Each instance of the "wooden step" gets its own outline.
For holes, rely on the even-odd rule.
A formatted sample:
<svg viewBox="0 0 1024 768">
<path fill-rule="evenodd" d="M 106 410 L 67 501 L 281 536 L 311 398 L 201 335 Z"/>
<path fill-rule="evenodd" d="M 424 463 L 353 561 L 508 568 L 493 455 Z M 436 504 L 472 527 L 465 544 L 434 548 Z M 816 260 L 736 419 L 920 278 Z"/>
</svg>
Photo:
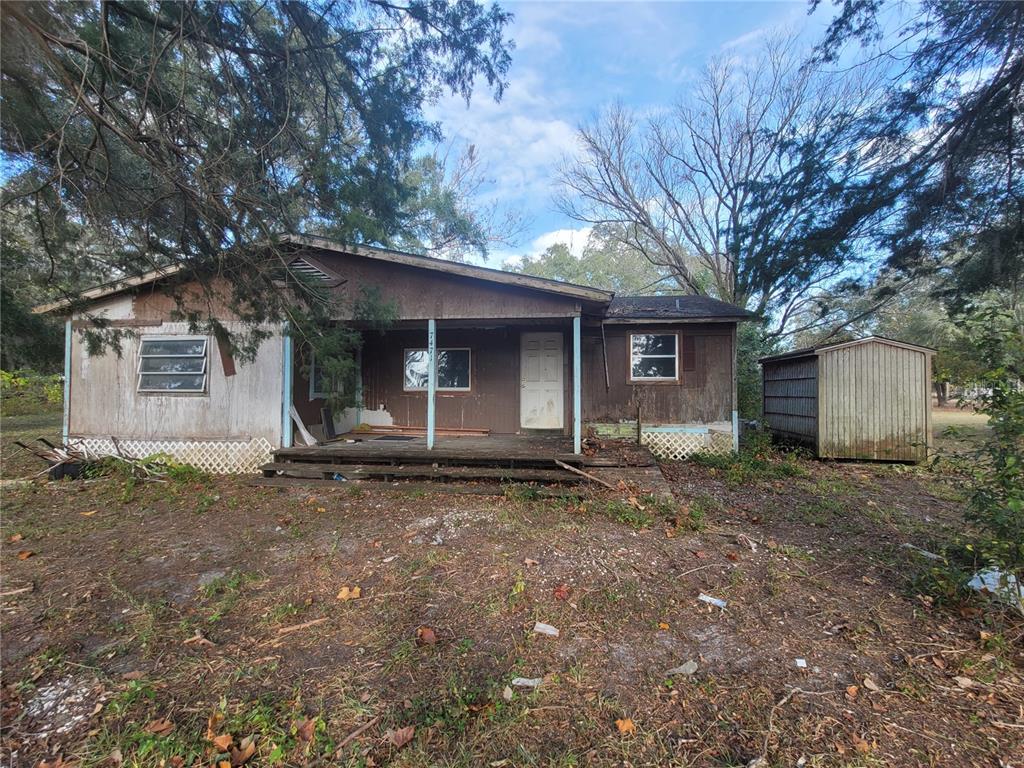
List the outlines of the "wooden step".
<svg viewBox="0 0 1024 768">
<path fill-rule="evenodd" d="M 265 477 L 272 477 L 281 472 L 287 476 L 314 479 L 329 479 L 337 473 L 351 480 L 367 477 L 392 477 L 397 478 L 416 477 L 437 478 L 531 481 L 553 483 L 578 483 L 584 479 L 564 470 L 552 469 L 454 466 L 346 464 L 303 462 L 290 462 L 271 462 L 260 467 Z"/>
</svg>

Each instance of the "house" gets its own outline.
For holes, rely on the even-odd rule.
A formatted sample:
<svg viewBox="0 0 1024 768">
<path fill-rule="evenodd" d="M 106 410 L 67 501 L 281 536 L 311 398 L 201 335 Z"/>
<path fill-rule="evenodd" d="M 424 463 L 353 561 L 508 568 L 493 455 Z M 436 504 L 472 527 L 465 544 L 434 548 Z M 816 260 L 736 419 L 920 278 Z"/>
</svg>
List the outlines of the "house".
<svg viewBox="0 0 1024 768">
<path fill-rule="evenodd" d="M 926 460 L 932 442 L 930 386 L 932 349 L 871 335 L 858 340 L 829 344 L 762 358 L 763 396 L 763 415 L 772 433 L 780 440 L 805 446 L 821 458 L 882 460 L 916 462 Z"/>
<path fill-rule="evenodd" d="M 713 299 L 689 296 L 616 297 L 609 291 L 379 248 L 341 245 L 321 238 L 290 236 L 284 242 L 294 256 L 290 268 L 322 282 L 348 308 L 364 289 L 375 288 L 397 309 L 397 319 L 387 332 L 366 334 L 359 361 L 357 406 L 335 415 L 334 431 L 340 434 L 362 425 L 420 430 L 427 448 L 433 450 L 441 432 L 466 429 L 489 435 L 560 435 L 579 454 L 585 430 L 643 438 L 654 450 L 674 457 L 693 449 L 732 450 L 737 440 L 735 348 L 737 323 L 750 317 L 749 312 Z M 187 324 L 174 321 L 166 270 L 96 288 L 86 293 L 88 315 L 134 332 L 120 352 L 89 356 L 80 331 L 91 322 L 82 312 L 66 316 L 65 440 L 97 453 L 169 453 L 212 471 L 252 471 L 275 449 L 291 447 L 307 431 L 324 435 L 331 425 L 321 425 L 326 386 L 310 354 L 279 325 L 250 362 L 237 361 L 211 337 L 190 335 Z M 59 301 L 36 310 L 68 315 L 70 304 Z M 353 322 L 349 309 L 342 309 L 336 322 Z"/>
</svg>

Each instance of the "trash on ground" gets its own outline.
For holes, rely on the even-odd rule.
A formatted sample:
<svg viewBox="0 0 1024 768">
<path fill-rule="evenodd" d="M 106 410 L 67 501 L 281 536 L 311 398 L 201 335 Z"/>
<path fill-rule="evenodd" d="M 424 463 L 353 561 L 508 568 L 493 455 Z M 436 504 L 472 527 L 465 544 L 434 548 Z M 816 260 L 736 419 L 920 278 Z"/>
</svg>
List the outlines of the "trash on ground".
<svg viewBox="0 0 1024 768">
<path fill-rule="evenodd" d="M 511 701 L 514 695 L 512 688 L 510 686 L 506 685 L 503 690 L 502 694 L 502 698 L 506 701 Z"/>
<path fill-rule="evenodd" d="M 681 665 L 678 666 L 671 669 L 666 672 L 666 676 L 685 675 L 692 675 L 698 670 L 698 665 L 696 661 L 690 660 Z"/>
<path fill-rule="evenodd" d="M 1002 600 L 1015 604 L 1024 601 L 1024 585 L 1019 584 L 1016 576 L 1012 573 L 1007 573 L 996 567 L 987 567 L 975 573 L 966 585 L 976 591 L 992 595 Z"/>
<path fill-rule="evenodd" d="M 707 595 L 708 594 L 700 593 L 697 599 L 725 610 L 727 605 L 727 601 Z"/>
<path fill-rule="evenodd" d="M 517 677 L 512 679 L 511 685 L 517 687 L 538 688 L 542 683 L 544 678 L 527 678 Z"/>
<path fill-rule="evenodd" d="M 560 633 L 558 629 L 548 624 L 539 621 L 534 624 L 533 631 L 536 633 L 554 637 L 558 637 Z"/>
<path fill-rule="evenodd" d="M 921 548 L 909 543 L 903 543 L 902 547 L 913 551 L 930 560 L 942 560 L 941 556 Z"/>
<path fill-rule="evenodd" d="M 807 668 L 807 663 L 806 659 L 802 658 L 796 658 L 795 663 L 798 668 Z"/>
</svg>

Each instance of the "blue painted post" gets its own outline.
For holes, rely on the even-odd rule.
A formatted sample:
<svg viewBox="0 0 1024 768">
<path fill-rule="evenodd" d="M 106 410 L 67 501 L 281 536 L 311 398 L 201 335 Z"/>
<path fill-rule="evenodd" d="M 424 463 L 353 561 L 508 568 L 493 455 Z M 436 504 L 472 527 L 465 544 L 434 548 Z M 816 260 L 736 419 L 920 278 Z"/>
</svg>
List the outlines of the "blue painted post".
<svg viewBox="0 0 1024 768">
<path fill-rule="evenodd" d="M 435 399 L 437 384 L 436 345 L 436 322 L 432 317 L 428 322 L 428 380 L 427 403 L 427 450 L 433 449 L 435 440 Z"/>
<path fill-rule="evenodd" d="M 72 346 L 72 322 L 70 317 L 66 320 L 65 327 L 64 381 L 63 384 L 63 413 L 62 436 L 64 446 L 68 444 L 70 432 L 70 402 L 71 380 Z"/>
<path fill-rule="evenodd" d="M 574 454 L 582 454 L 582 425 L 581 412 L 582 402 L 581 361 L 581 317 L 577 315 L 573 319 L 573 420 Z"/>
<path fill-rule="evenodd" d="M 732 412 L 733 449 L 734 453 L 738 453 L 739 447 L 739 426 L 738 411 L 734 410 Z"/>
<path fill-rule="evenodd" d="M 282 413 L 282 425 L 281 446 L 287 448 L 292 446 L 292 427 L 291 410 L 293 398 L 293 342 L 288 324 L 286 322 L 283 326 L 283 372 Z"/>
</svg>

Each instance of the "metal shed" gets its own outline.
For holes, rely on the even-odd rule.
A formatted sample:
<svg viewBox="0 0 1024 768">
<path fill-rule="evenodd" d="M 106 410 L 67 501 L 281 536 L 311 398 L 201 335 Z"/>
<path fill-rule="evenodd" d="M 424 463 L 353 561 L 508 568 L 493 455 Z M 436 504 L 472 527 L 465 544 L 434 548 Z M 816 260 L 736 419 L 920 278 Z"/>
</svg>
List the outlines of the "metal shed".
<svg viewBox="0 0 1024 768">
<path fill-rule="evenodd" d="M 772 433 L 781 440 L 806 446 L 821 458 L 879 460 L 917 462 L 925 460 L 932 442 L 930 381 L 932 349 L 876 336 L 799 350 L 761 359 L 763 382 L 763 415 Z"/>
</svg>

